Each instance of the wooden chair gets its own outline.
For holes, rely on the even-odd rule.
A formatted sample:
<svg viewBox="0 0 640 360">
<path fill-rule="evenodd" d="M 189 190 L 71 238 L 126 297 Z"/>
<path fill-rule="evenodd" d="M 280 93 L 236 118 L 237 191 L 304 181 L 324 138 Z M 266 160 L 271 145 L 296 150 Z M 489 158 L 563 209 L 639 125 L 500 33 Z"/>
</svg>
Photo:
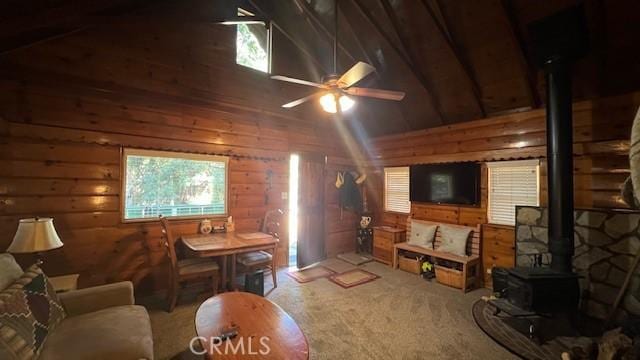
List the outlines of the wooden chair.
<svg viewBox="0 0 640 360">
<path fill-rule="evenodd" d="M 169 312 L 172 312 L 176 305 L 179 290 L 181 283 L 192 280 L 211 279 L 213 290 L 213 294 L 216 295 L 218 287 L 219 271 L 219 266 L 215 260 L 211 258 L 192 258 L 178 259 L 176 254 L 175 245 L 176 239 L 171 231 L 169 221 L 165 218 L 160 216 L 164 244 L 167 249 L 167 255 L 169 259 L 171 267 L 170 279 L 168 295 Z"/>
<path fill-rule="evenodd" d="M 237 255 L 237 263 L 240 265 L 239 270 L 246 273 L 253 272 L 259 270 L 267 270 L 271 272 L 274 288 L 277 288 L 277 269 L 272 268 L 272 264 L 274 264 L 273 257 L 276 257 L 276 250 L 272 255 L 266 251 L 256 251 L 254 252 L 244 253 Z M 262 232 L 270 234 L 279 240 L 280 227 L 282 220 L 283 212 L 280 208 L 276 210 L 270 210 L 266 212 L 261 229 Z"/>
</svg>

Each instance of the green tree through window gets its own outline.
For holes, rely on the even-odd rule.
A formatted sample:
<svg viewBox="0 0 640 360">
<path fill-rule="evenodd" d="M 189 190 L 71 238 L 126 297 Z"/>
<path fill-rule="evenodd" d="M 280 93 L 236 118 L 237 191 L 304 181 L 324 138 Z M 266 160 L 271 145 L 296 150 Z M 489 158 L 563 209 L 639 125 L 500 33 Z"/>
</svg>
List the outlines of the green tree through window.
<svg viewBox="0 0 640 360">
<path fill-rule="evenodd" d="M 226 158 L 202 156 L 198 157 L 188 154 L 157 153 L 148 151 L 128 149 L 125 152 L 126 161 L 125 176 L 125 209 L 124 216 L 125 220 L 157 217 L 158 215 L 171 216 L 224 215 L 226 211 Z"/>
<path fill-rule="evenodd" d="M 268 72 L 268 63 L 267 42 L 268 33 L 264 26 L 265 25 L 253 25 L 239 24 L 237 27 L 236 52 L 236 63 L 245 66 L 264 72 Z M 256 33 L 262 37 L 263 34 L 265 39 L 258 39 Z"/>
</svg>

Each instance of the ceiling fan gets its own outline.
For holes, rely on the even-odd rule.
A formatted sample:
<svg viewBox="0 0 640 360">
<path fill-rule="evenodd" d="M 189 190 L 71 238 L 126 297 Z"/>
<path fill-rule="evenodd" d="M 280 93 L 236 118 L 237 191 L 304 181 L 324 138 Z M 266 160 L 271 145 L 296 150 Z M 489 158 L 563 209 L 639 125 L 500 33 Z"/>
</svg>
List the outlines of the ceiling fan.
<svg viewBox="0 0 640 360">
<path fill-rule="evenodd" d="M 341 76 L 337 74 L 338 18 L 338 0 L 335 0 L 335 15 L 334 24 L 335 28 L 333 50 L 333 73 L 323 77 L 322 83 L 318 83 L 284 76 L 276 75 L 271 77 L 272 79 L 314 87 L 322 89 L 323 90 L 318 92 L 282 105 L 285 108 L 292 108 L 313 99 L 318 98 L 321 105 L 325 112 L 334 113 L 347 111 L 355 105 L 355 101 L 348 95 L 359 96 L 398 101 L 402 100 L 406 94 L 403 92 L 370 88 L 356 87 L 354 85 L 376 70 L 374 67 L 364 62 L 358 62 Z"/>
</svg>

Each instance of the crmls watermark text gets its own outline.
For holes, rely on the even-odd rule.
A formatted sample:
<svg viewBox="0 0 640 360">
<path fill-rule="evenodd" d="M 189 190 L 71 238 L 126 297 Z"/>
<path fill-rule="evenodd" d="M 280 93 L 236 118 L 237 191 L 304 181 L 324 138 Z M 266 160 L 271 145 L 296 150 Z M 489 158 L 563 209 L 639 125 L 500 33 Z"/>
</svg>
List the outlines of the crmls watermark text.
<svg viewBox="0 0 640 360">
<path fill-rule="evenodd" d="M 196 355 L 203 355 L 207 353 L 211 354 L 228 355 L 265 355 L 269 354 L 271 350 L 269 344 L 270 338 L 266 336 L 263 336 L 258 338 L 252 337 L 237 337 L 233 339 L 233 341 L 228 340 L 224 341 L 217 337 L 205 338 L 207 337 L 195 337 L 191 339 L 189 346 L 191 352 Z"/>
</svg>

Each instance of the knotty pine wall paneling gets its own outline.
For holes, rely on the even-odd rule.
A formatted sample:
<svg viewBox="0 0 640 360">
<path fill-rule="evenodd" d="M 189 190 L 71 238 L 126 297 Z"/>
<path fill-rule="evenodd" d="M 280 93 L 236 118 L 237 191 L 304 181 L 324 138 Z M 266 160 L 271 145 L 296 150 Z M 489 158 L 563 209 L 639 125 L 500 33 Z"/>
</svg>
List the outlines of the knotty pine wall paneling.
<svg viewBox="0 0 640 360">
<path fill-rule="evenodd" d="M 512 226 L 508 226 L 489 224 L 484 224 L 482 228 L 483 233 L 482 250 L 483 277 L 484 283 L 487 288 L 492 286 L 491 268 L 495 267 L 505 267 L 509 268 L 515 266 L 515 234 Z"/>
<path fill-rule="evenodd" d="M 292 151 L 312 151 L 342 158 L 344 151 L 331 129 L 318 120 L 313 112 L 283 110 L 280 105 L 299 94 L 291 88 L 269 79 L 267 75 L 235 64 L 235 32 L 234 27 L 175 24 L 116 25 L 92 27 L 69 36 L 45 42 L 3 56 L 0 67 L 0 248 L 5 249 L 11 241 L 20 218 L 51 215 L 65 247 L 46 253 L 45 271 L 50 275 L 80 273 L 80 287 L 131 279 L 141 293 L 166 288 L 168 267 L 158 222 L 126 223 L 121 222 L 121 148 L 128 147 L 224 155 L 229 156 L 229 210 L 237 224 L 237 231 L 256 231 L 266 210 L 288 207 L 281 194 L 288 191 L 288 158 Z M 175 221 L 176 236 L 197 232 L 199 219 Z M 285 232 L 278 251 L 280 265 L 285 265 L 289 238 Z M 295 53 L 276 54 L 303 63 Z M 34 260 L 27 256 L 17 256 L 23 266 Z"/>
<path fill-rule="evenodd" d="M 534 158 L 541 159 L 540 181 L 541 185 L 541 205 L 547 203 L 545 109 L 530 111 L 446 126 L 375 138 L 368 143 L 368 150 L 374 155 L 370 163 L 372 171 L 377 175 L 378 196 L 383 197 L 383 166 L 404 166 L 413 164 L 470 161 L 480 162 Z M 620 196 L 620 187 L 629 174 L 628 154 L 630 131 L 635 114 L 640 104 L 640 93 L 635 92 L 624 95 L 574 103 L 574 186 L 575 206 L 583 208 L 627 208 Z M 493 266 L 511 266 L 514 262 L 514 232 L 512 227 L 486 224 L 487 174 L 483 166 L 482 181 L 482 203 L 480 208 L 427 204 L 412 204 L 411 213 L 418 218 L 450 223 L 471 224 L 483 224 L 483 267 L 488 270 Z M 405 227 L 406 215 L 384 212 L 380 200 L 376 212 L 377 224 Z M 485 271 L 485 280 L 489 280 L 489 274 Z"/>
<path fill-rule="evenodd" d="M 530 111 L 407 133 L 376 138 L 367 145 L 374 155 L 371 164 L 375 167 L 408 165 L 412 164 L 466 161 L 490 161 L 532 158 L 542 158 L 541 183 L 546 190 L 546 173 L 544 158 L 546 154 L 545 109 Z M 619 188 L 629 171 L 627 155 L 631 125 L 640 101 L 640 92 L 618 96 L 574 103 L 574 161 L 576 206 L 585 208 L 600 207 L 608 208 L 625 207 L 619 195 Z M 545 194 L 542 199 L 544 204 L 546 200 Z"/>
</svg>

